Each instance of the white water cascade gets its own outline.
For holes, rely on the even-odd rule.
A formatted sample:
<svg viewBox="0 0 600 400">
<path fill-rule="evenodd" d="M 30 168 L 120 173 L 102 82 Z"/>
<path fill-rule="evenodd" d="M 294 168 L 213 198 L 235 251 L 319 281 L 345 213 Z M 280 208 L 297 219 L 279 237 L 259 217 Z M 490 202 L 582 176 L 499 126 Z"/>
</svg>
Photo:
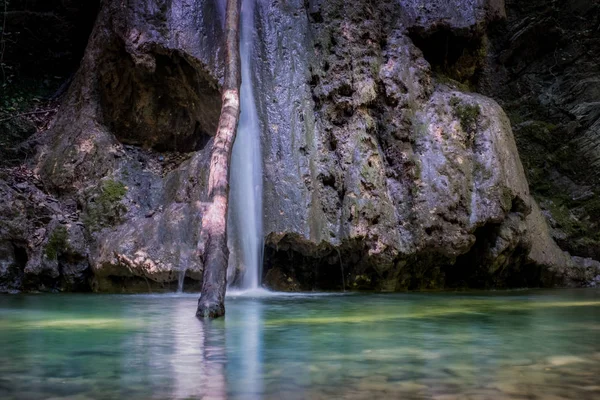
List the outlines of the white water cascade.
<svg viewBox="0 0 600 400">
<path fill-rule="evenodd" d="M 243 273 L 242 279 L 234 283 L 236 287 L 243 290 L 260 290 L 263 258 L 262 197 L 262 161 L 260 143 L 260 129 L 252 80 L 253 62 L 252 57 L 255 40 L 254 9 L 254 0 L 242 0 L 240 43 L 241 69 L 242 80 L 240 98 L 241 113 L 236 138 L 232 152 L 229 199 L 230 203 L 228 223 L 230 258 L 228 280 L 230 284 L 237 268 Z"/>
</svg>

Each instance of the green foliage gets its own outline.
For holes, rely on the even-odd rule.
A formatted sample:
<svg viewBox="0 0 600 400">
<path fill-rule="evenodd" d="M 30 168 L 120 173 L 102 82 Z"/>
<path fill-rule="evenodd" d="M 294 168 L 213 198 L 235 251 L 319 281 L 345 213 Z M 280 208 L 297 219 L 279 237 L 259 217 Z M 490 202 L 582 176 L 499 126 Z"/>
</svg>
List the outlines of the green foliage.
<svg viewBox="0 0 600 400">
<path fill-rule="evenodd" d="M 102 201 L 111 202 L 111 203 L 119 201 L 124 197 L 127 191 L 124 185 L 120 182 L 112 180 L 107 180 L 102 182 L 102 192 L 100 197 Z"/>
<path fill-rule="evenodd" d="M 44 102 L 50 96 L 54 93 L 60 84 L 60 80 L 57 78 L 44 80 L 22 79 L 3 83 L 0 83 L 0 120 L 15 114 L 28 110 Z"/>
<path fill-rule="evenodd" d="M 97 231 L 105 227 L 115 225 L 121 222 L 122 216 L 126 213 L 127 209 L 120 201 L 125 197 L 127 190 L 124 184 L 118 181 L 109 179 L 103 181 L 98 187 L 94 188 L 90 194 L 86 209 L 86 214 L 84 217 L 84 222 L 90 231 Z"/>
<path fill-rule="evenodd" d="M 552 216 L 556 221 L 559 227 L 563 230 L 570 235 L 576 234 L 581 231 L 583 227 L 580 221 L 575 218 L 571 214 L 568 207 L 560 200 L 555 199 L 545 202 L 545 204 L 548 208 Z"/>
<path fill-rule="evenodd" d="M 572 239 L 582 240 L 591 245 L 596 246 L 600 239 L 600 232 L 596 221 L 600 220 L 600 197 L 596 196 L 591 199 L 580 201 L 573 199 L 565 193 L 556 191 L 539 197 L 541 205 L 548 210 L 556 223 L 556 227 L 562 231 Z M 577 216 L 582 210 L 587 217 L 582 217 Z"/>
<path fill-rule="evenodd" d="M 477 128 L 477 122 L 480 116 L 481 112 L 480 106 L 477 103 L 476 105 L 468 104 L 463 103 L 461 99 L 455 96 L 450 99 L 450 104 L 452 108 L 454 116 L 459 119 L 463 131 L 470 135 L 474 134 Z"/>
<path fill-rule="evenodd" d="M 49 260 L 56 260 L 60 252 L 68 248 L 68 236 L 67 229 L 63 226 L 57 226 L 53 231 L 49 238 L 44 250 L 45 254 Z"/>
</svg>

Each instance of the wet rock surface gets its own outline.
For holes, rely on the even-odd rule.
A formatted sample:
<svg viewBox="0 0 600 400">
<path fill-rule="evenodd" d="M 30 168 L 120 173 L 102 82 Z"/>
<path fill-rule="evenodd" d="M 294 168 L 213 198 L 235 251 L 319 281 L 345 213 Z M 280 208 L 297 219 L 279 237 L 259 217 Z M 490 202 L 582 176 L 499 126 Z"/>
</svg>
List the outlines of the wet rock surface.
<svg viewBox="0 0 600 400">
<path fill-rule="evenodd" d="M 494 100 L 461 90 L 476 81 L 484 60 L 487 27 L 504 16 L 501 2 L 478 3 L 470 7 L 453 7 L 445 2 L 432 2 L 425 8 L 411 2 L 311 2 L 308 6 L 308 25 L 303 18 L 301 2 L 284 9 L 263 3 L 260 20 L 275 21 L 265 29 L 265 56 L 271 68 L 259 69 L 256 78 L 267 101 L 262 120 L 268 121 L 265 134 L 265 197 L 269 206 L 265 211 L 267 237 L 266 280 L 270 283 L 269 269 L 274 267 L 273 285 L 282 286 L 282 277 L 306 289 L 341 289 L 346 288 L 392 290 L 455 287 L 502 287 L 581 284 L 588 278 L 568 278 L 576 268 L 570 256 L 563 253 L 548 236 L 529 235 L 533 202 L 512 134 L 509 120 Z M 413 42 L 425 43 L 438 33 L 454 39 L 457 54 L 470 50 L 471 59 L 427 60 Z M 471 71 L 442 80 L 439 74 L 455 71 L 466 64 Z M 277 84 L 278 79 L 298 82 L 303 75 L 306 80 L 291 90 Z M 551 262 L 540 249 L 562 256 Z M 302 52 L 308 41 L 315 51 Z M 470 10 L 468 15 L 461 15 L 457 10 Z M 298 34 L 297 29 L 307 29 L 306 34 Z M 296 59 L 291 65 L 282 60 Z"/>
<path fill-rule="evenodd" d="M 68 199 L 61 200 L 45 193 L 40 180 L 33 172 L 23 167 L 18 167 L 0 172 L 0 192 L 2 200 L 0 204 L 0 218 L 3 222 L 0 228 L 0 291 L 38 290 L 45 291 L 88 291 L 91 273 L 87 259 L 87 246 L 82 225 L 79 220 L 77 211 L 72 209 Z"/>
<path fill-rule="evenodd" d="M 594 283 L 600 273 L 600 265 L 591 259 L 572 257 L 556 246 L 557 228 L 546 224 L 543 197 L 540 210 L 531 195 L 508 117 L 495 100 L 466 90 L 485 83 L 481 75 L 488 66 L 486 31 L 505 15 L 502 1 L 469 1 L 469 7 L 456 7 L 457 2 L 367 1 L 259 1 L 256 5 L 257 40 L 254 49 L 253 79 L 261 125 L 264 179 L 265 285 L 277 290 L 383 290 L 585 285 Z M 219 86 L 222 70 L 221 10 L 215 1 L 173 0 L 159 3 L 144 1 L 126 6 L 117 1 L 104 2 L 79 71 L 50 130 L 33 136 L 29 143 L 39 154 L 25 169 L 27 177 L 22 183 L 9 181 L 12 171 L 1 181 L 0 220 L 10 222 L 0 230 L 0 290 L 90 290 L 115 292 L 175 290 L 182 279 L 186 289 L 199 288 L 203 270 L 197 249 L 208 170 L 208 159 L 220 107 Z M 447 57 L 438 60 L 436 42 L 443 39 L 453 46 Z M 520 144 L 520 128 L 513 123 Z"/>
<path fill-rule="evenodd" d="M 220 108 L 219 82 L 221 73 L 222 33 L 219 9 L 214 2 L 181 1 L 124 3 L 115 1 L 103 3 L 80 68 L 51 128 L 33 137 L 31 145 L 37 147 L 37 158 L 27 163 L 28 169 L 42 184 L 34 195 L 55 198 L 56 208 L 48 218 L 42 219 L 33 213 L 25 214 L 23 210 L 29 203 L 21 203 L 11 187 L 7 187 L 1 203 L 11 224 L 0 236 L 2 251 L 3 288 L 10 290 L 50 289 L 55 290 L 138 291 L 176 290 L 180 279 L 191 289 L 200 281 L 202 268 L 196 249 L 207 172 L 206 163 Z M 74 211 L 69 221 L 60 215 L 65 206 Z M 13 214 L 24 220 L 10 219 Z M 48 242 L 52 250 L 43 250 Z M 31 238 L 39 236 L 37 243 Z"/>
</svg>

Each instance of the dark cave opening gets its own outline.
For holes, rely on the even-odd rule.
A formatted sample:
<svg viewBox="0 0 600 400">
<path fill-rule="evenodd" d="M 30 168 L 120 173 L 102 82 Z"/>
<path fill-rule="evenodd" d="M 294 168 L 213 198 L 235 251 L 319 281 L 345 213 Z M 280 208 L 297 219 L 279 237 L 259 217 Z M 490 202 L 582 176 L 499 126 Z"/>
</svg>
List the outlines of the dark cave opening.
<svg viewBox="0 0 600 400">
<path fill-rule="evenodd" d="M 29 258 L 27 252 L 26 244 L 21 242 L 5 243 L 4 245 L 0 244 L 0 259 L 5 258 L 6 260 L 6 254 L 1 254 L 5 251 L 13 254 L 8 259 L 12 258 L 13 262 L 7 269 L 4 274 L 0 274 L 0 285 L 7 283 L 10 289 L 20 289 L 20 285 L 22 284 L 25 268 Z"/>
<path fill-rule="evenodd" d="M 432 69 L 437 75 L 457 81 L 464 84 L 476 84 L 486 56 L 487 49 L 484 37 L 470 32 L 455 31 L 445 27 L 441 27 L 433 31 L 426 31 L 414 29 L 409 32 L 409 36 L 413 42 L 423 53 L 424 57 L 430 64 Z"/>
<path fill-rule="evenodd" d="M 453 265 L 446 266 L 445 271 L 445 286 L 450 287 L 459 288 L 463 287 L 476 288 L 488 288 L 491 284 L 490 279 L 491 277 L 486 267 L 486 256 L 489 250 L 496 242 L 501 224 L 490 223 L 480 227 L 475 230 L 474 235 L 476 239 L 474 244 L 468 252 L 458 257 Z"/>
<path fill-rule="evenodd" d="M 275 243 L 268 239 L 264 249 L 263 273 L 262 278 L 263 286 L 269 289 L 279 291 L 367 291 L 380 290 L 389 283 L 388 273 L 393 271 L 378 272 L 377 262 L 369 256 L 363 240 L 357 239 L 342 243 L 338 248 L 330 245 L 317 245 L 303 238 L 293 235 L 286 235 Z"/>
<path fill-rule="evenodd" d="M 344 282 L 342 269 L 339 263 L 337 254 L 331 253 L 323 257 L 316 257 L 306 256 L 299 252 L 291 249 L 282 250 L 266 246 L 264 255 L 263 278 L 264 285 L 270 289 L 285 291 L 340 291 L 344 289 Z"/>
<path fill-rule="evenodd" d="M 28 257 L 27 252 L 25 245 L 21 245 L 13 244 L 14 253 L 14 257 L 16 262 L 16 267 L 23 271 L 28 261 Z"/>
<path fill-rule="evenodd" d="M 143 64 L 136 64 L 122 43 L 115 42 L 108 46 L 99 68 L 100 98 L 104 120 L 118 140 L 125 144 L 133 145 L 162 152 L 170 151 L 190 152 L 202 149 L 216 131 L 220 113 L 221 99 L 217 81 L 199 65 L 195 65 L 183 54 L 160 48 L 148 50 L 148 59 L 153 61 Z"/>
<path fill-rule="evenodd" d="M 529 249 L 519 242 L 513 247 L 509 247 L 499 254 L 495 254 L 494 248 L 499 240 L 503 240 L 502 224 L 494 223 L 489 223 L 476 229 L 474 233 L 476 241 L 468 252 L 458 257 L 454 264 L 444 266 L 445 284 L 446 288 L 462 288 L 491 289 L 539 287 L 542 282 L 541 269 L 525 262 Z"/>
</svg>

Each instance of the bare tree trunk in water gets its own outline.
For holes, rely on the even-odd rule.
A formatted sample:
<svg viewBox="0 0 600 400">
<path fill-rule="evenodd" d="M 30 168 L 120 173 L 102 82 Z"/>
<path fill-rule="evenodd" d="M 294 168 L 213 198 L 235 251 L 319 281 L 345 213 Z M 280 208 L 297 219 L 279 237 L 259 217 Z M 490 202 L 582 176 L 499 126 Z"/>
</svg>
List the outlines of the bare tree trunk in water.
<svg viewBox="0 0 600 400">
<path fill-rule="evenodd" d="M 239 33 L 241 0 L 227 0 L 226 17 L 226 56 L 225 75 L 222 96 L 222 105 L 220 119 L 211 154 L 208 189 L 209 204 L 202 218 L 202 224 L 199 247 L 200 252 L 204 262 L 203 283 L 196 316 L 200 318 L 215 318 L 225 314 L 224 302 L 226 287 L 226 275 L 228 263 L 227 232 L 227 221 L 229 182 L 229 169 L 233 144 L 235 139 L 240 111 L 239 91 L 241 82 L 239 44 L 240 38 Z"/>
</svg>

